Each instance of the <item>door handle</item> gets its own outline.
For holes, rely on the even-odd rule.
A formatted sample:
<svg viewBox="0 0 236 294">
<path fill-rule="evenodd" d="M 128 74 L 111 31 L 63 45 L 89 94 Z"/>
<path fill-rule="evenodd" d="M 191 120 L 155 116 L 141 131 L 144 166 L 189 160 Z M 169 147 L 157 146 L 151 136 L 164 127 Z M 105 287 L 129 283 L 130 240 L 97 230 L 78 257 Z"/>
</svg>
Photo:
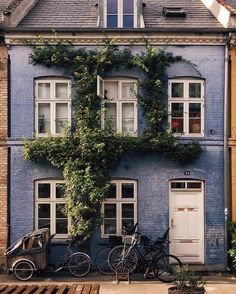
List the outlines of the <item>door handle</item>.
<svg viewBox="0 0 236 294">
<path fill-rule="evenodd" d="M 174 219 L 171 219 L 171 228 L 174 228 Z"/>
</svg>

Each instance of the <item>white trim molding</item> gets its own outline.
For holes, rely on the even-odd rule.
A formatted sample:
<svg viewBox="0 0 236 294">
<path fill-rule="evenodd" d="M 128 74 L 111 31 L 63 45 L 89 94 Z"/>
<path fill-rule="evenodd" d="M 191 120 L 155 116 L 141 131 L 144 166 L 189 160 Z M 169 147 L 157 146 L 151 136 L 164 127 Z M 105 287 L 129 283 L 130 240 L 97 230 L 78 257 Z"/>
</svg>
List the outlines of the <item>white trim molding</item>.
<svg viewBox="0 0 236 294">
<path fill-rule="evenodd" d="M 44 33 L 43 38 L 50 44 L 56 44 L 58 39 L 63 39 L 65 44 L 67 43 L 71 43 L 75 45 L 92 45 L 96 46 L 101 45 L 105 45 L 108 39 L 111 39 L 115 45 L 130 45 L 131 43 L 134 45 L 142 45 L 146 46 L 147 42 L 151 45 L 215 45 L 220 45 L 225 46 L 227 40 L 227 36 L 223 34 L 217 33 L 211 33 L 213 34 L 205 33 L 198 34 L 190 33 L 177 33 L 172 32 L 168 33 L 162 32 L 139 32 L 141 31 L 133 32 L 128 32 L 122 31 L 122 33 L 118 32 L 95 32 L 97 31 L 89 32 L 79 32 L 71 34 L 72 33 L 62 33 L 58 32 L 57 35 L 50 33 Z M 37 36 L 35 33 L 25 32 L 5 32 L 5 41 L 7 45 L 25 45 L 25 40 L 29 41 L 32 45 L 41 45 L 42 41 Z"/>
</svg>

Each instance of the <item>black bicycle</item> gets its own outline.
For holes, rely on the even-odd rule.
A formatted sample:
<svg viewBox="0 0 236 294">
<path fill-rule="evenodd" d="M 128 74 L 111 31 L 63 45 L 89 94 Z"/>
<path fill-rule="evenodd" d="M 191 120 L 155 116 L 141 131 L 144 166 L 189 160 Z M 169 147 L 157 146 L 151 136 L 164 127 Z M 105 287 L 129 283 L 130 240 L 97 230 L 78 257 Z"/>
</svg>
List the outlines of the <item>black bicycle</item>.
<svg viewBox="0 0 236 294">
<path fill-rule="evenodd" d="M 143 268 L 144 272 L 144 277 L 149 278 L 154 276 L 163 282 L 173 282 L 176 278 L 176 271 L 178 266 L 182 266 L 181 261 L 175 256 L 170 254 L 166 254 L 164 248 L 169 243 L 167 240 L 169 229 L 165 233 L 162 238 L 158 238 L 153 244 L 146 245 L 145 250 L 140 250 L 140 244 L 142 244 L 143 235 L 142 237 L 137 231 L 132 236 L 131 243 L 126 242 L 122 245 L 117 246 L 112 249 L 109 254 L 108 259 L 109 265 L 113 271 L 125 272 L 132 273 L 137 268 L 138 264 Z"/>
</svg>

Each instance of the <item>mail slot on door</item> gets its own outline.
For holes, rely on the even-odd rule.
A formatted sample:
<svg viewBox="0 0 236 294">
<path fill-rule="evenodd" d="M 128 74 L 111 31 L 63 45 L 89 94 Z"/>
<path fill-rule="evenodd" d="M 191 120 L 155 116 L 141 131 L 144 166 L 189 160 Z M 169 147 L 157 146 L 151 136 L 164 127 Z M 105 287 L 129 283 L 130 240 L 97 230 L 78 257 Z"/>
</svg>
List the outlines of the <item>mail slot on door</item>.
<svg viewBox="0 0 236 294">
<path fill-rule="evenodd" d="M 182 239 L 181 241 L 180 239 L 180 243 L 193 243 L 193 240 L 186 239 Z"/>
</svg>

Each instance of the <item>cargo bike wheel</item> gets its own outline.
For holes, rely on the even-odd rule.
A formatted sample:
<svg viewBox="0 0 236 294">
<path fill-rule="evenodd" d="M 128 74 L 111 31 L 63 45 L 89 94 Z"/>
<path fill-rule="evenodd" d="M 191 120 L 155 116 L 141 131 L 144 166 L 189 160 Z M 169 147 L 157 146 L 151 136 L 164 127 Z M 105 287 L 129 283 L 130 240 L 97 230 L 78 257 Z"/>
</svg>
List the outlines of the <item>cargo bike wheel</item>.
<svg viewBox="0 0 236 294">
<path fill-rule="evenodd" d="M 26 281 L 31 279 L 34 273 L 35 269 L 33 263 L 27 260 L 20 260 L 14 265 L 13 269 L 13 273 L 16 278 L 21 281 Z"/>
</svg>

